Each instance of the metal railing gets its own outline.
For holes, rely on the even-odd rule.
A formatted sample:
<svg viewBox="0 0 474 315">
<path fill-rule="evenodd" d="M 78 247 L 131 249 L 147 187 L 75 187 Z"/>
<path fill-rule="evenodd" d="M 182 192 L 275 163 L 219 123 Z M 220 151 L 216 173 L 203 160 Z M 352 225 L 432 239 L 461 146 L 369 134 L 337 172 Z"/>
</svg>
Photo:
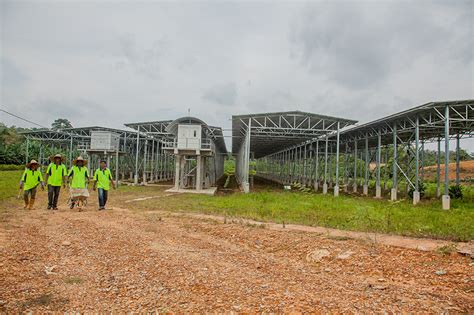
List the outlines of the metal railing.
<svg viewBox="0 0 474 315">
<path fill-rule="evenodd" d="M 173 149 L 178 148 L 178 140 L 179 139 L 175 138 L 174 139 L 164 140 L 162 141 L 162 145 L 163 149 Z M 201 150 L 214 150 L 215 147 L 213 142 L 209 139 L 205 138 L 207 139 L 201 139 L 201 142 L 199 148 Z M 182 149 L 190 147 L 188 143 L 186 138 L 186 142 L 183 148 L 179 148 Z"/>
</svg>

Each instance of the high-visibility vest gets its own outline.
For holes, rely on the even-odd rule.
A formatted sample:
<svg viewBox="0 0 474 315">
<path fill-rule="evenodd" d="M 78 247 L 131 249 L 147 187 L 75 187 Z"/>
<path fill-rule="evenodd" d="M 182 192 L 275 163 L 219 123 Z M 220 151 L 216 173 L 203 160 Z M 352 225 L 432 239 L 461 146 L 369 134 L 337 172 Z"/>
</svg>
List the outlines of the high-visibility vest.
<svg viewBox="0 0 474 315">
<path fill-rule="evenodd" d="M 71 188 L 87 188 L 86 185 L 86 179 L 90 177 L 89 176 L 87 168 L 83 166 L 82 167 L 74 166 L 72 166 L 68 174 L 69 177 L 72 177 Z"/>
<path fill-rule="evenodd" d="M 53 186 L 61 186 L 63 182 L 63 177 L 66 176 L 67 172 L 66 168 L 64 164 L 60 164 L 58 165 L 54 163 L 50 163 L 48 166 L 47 170 L 48 178 L 47 184 Z"/>
<path fill-rule="evenodd" d="M 22 181 L 24 186 L 23 185 L 24 190 L 29 190 L 35 188 L 41 182 L 43 182 L 43 178 L 41 173 L 38 169 L 34 171 L 30 169 L 26 169 L 23 174 L 21 180 Z"/>
<path fill-rule="evenodd" d="M 105 190 L 109 190 L 110 188 L 110 182 L 112 178 L 111 172 L 109 168 L 105 168 L 105 169 L 98 168 L 95 172 L 94 174 L 94 178 L 97 182 L 97 187 Z"/>
</svg>

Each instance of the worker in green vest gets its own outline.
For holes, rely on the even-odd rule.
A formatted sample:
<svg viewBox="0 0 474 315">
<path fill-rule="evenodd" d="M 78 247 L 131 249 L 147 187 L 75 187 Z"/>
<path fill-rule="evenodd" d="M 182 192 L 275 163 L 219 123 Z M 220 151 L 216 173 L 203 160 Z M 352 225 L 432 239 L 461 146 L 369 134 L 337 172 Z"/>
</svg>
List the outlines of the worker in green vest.
<svg viewBox="0 0 474 315">
<path fill-rule="evenodd" d="M 93 190 L 95 191 L 97 185 L 98 190 L 99 208 L 98 210 L 105 210 L 105 206 L 107 202 L 108 196 L 108 192 L 110 189 L 110 183 L 115 190 L 116 188 L 112 176 L 110 169 L 108 168 L 105 159 L 100 162 L 100 167 L 95 171 L 94 175 L 94 179 Z"/>
<path fill-rule="evenodd" d="M 65 185 L 67 173 L 66 167 L 63 163 L 63 158 L 61 154 L 57 154 L 49 158 L 52 163 L 49 164 L 46 172 L 45 179 L 47 183 L 48 189 L 48 205 L 47 209 L 58 210 L 57 206 L 60 190 L 62 185 L 66 186 Z"/>
<path fill-rule="evenodd" d="M 37 187 L 40 183 L 43 191 L 44 189 L 44 183 L 43 178 L 41 173 L 38 169 L 39 164 L 36 160 L 32 160 L 26 165 L 26 169 L 23 174 L 20 181 L 20 189 L 23 189 L 24 204 L 24 209 L 33 209 L 33 208 L 35 202 Z"/>
<path fill-rule="evenodd" d="M 86 167 L 87 161 L 80 156 L 73 161 L 73 165 L 69 171 L 68 175 L 70 187 L 71 197 L 71 203 L 70 207 L 72 210 L 77 203 L 80 209 L 81 207 L 81 203 L 85 205 L 89 196 L 88 188 L 89 178 L 89 173 Z"/>
</svg>

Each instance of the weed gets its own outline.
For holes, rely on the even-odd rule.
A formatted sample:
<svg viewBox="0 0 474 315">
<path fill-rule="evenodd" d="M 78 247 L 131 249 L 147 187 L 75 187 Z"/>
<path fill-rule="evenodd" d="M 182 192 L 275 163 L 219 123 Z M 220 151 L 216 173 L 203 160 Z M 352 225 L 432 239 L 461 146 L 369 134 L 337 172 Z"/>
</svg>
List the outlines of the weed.
<svg viewBox="0 0 474 315">
<path fill-rule="evenodd" d="M 457 249 L 455 245 L 451 244 L 447 245 L 445 245 L 437 248 L 436 251 L 438 253 L 442 255 L 450 255 L 452 253 L 457 251 Z"/>
<path fill-rule="evenodd" d="M 64 279 L 64 282 L 68 284 L 79 284 L 83 282 L 83 279 L 77 276 L 71 276 L 73 277 L 68 277 Z"/>
</svg>

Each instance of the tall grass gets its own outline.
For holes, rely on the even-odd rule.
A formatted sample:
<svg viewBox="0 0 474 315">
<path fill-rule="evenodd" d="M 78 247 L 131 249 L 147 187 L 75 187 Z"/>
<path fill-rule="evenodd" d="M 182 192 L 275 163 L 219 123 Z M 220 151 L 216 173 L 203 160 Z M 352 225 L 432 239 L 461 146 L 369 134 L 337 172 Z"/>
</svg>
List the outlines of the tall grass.
<svg viewBox="0 0 474 315">
<path fill-rule="evenodd" d="M 442 211 L 439 200 L 425 200 L 417 206 L 413 206 L 410 200 L 402 200 L 395 203 L 385 200 L 377 200 L 372 198 L 342 195 L 336 198 L 331 195 L 301 193 L 299 192 L 262 191 L 248 194 L 237 194 L 215 197 L 196 195 L 168 197 L 166 204 L 157 206 L 162 209 L 194 211 L 212 214 L 224 214 L 231 216 L 281 223 L 293 223 L 316 226 L 322 226 L 347 230 L 378 232 L 420 237 L 429 237 L 463 241 L 474 239 L 474 204 L 472 199 L 452 200 L 452 209 L 448 211 Z M 148 210 L 153 207 L 153 203 L 147 205 Z"/>
</svg>

